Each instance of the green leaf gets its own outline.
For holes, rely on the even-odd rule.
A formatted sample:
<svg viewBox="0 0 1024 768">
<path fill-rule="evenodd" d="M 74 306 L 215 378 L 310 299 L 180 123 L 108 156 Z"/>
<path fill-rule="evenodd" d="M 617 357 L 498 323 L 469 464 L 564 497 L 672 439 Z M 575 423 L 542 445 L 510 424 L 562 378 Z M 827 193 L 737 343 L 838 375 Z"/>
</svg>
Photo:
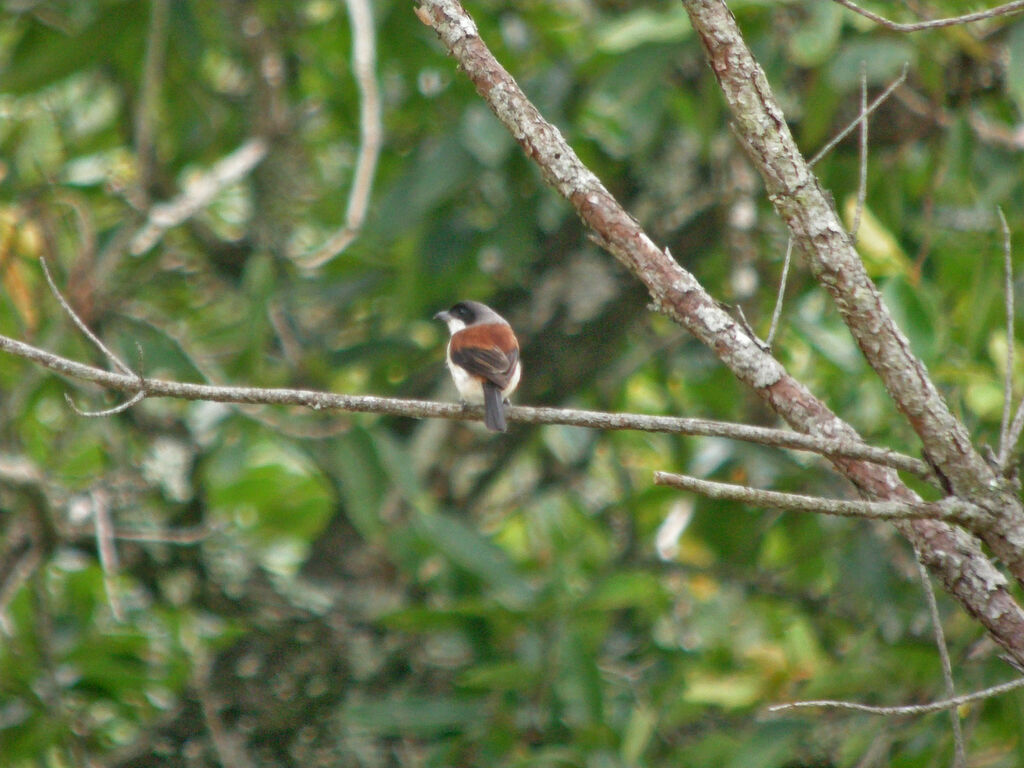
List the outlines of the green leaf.
<svg viewBox="0 0 1024 768">
<path fill-rule="evenodd" d="M 0 73 L 0 91 L 13 94 L 23 94 L 37 91 L 98 64 L 96 53 L 101 50 L 106 57 L 112 58 L 115 52 L 129 60 L 139 58 L 143 48 L 144 37 L 142 33 L 148 13 L 146 4 L 124 1 L 109 4 L 97 17 L 76 33 L 67 34 L 54 27 L 38 22 L 28 24 L 8 60 L 8 65 Z"/>
<path fill-rule="evenodd" d="M 866 75 L 868 86 L 875 86 L 887 84 L 898 77 L 906 63 L 913 67 L 917 57 L 917 50 L 910 41 L 889 37 L 864 37 L 842 45 L 838 55 L 834 57 L 828 70 L 829 79 L 838 90 L 853 91 L 859 87 L 862 68 Z"/>
<path fill-rule="evenodd" d="M 838 40 L 842 22 L 842 10 L 836 3 L 813 3 L 808 17 L 800 24 L 795 32 L 789 36 L 787 46 L 790 58 L 794 63 L 807 67 L 819 65 L 829 59 L 833 54 Z"/>
<path fill-rule="evenodd" d="M 614 573 L 598 585 L 588 596 L 585 602 L 586 607 L 592 610 L 604 611 L 637 608 L 652 610 L 664 603 L 663 589 L 657 577 L 652 573 L 645 571 L 625 571 Z"/>
<path fill-rule="evenodd" d="M 657 11 L 650 9 L 639 9 L 633 10 L 599 26 L 596 35 L 596 46 L 601 52 L 619 54 L 640 46 L 644 46 L 656 43 L 681 42 L 690 36 L 693 29 L 681 4 L 674 4 L 668 11 Z"/>
<path fill-rule="evenodd" d="M 425 539 L 454 563 L 479 578 L 493 590 L 497 598 L 509 608 L 520 608 L 531 602 L 533 591 L 529 585 L 517 572 L 505 552 L 471 526 L 449 514 L 422 512 L 417 519 L 417 529 Z"/>
</svg>

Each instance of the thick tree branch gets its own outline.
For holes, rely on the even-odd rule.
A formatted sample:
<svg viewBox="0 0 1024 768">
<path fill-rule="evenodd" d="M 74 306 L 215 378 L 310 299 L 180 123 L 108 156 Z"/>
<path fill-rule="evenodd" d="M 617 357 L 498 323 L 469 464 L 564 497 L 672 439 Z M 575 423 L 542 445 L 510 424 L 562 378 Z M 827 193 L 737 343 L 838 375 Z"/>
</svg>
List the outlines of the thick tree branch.
<svg viewBox="0 0 1024 768">
<path fill-rule="evenodd" d="M 132 373 L 117 373 L 79 363 L 5 336 L 0 336 L 0 350 L 35 362 L 63 375 L 97 384 L 109 389 L 134 395 L 128 402 L 133 404 L 146 397 L 162 397 L 253 405 L 289 405 L 309 407 L 315 410 L 337 410 L 422 418 L 441 418 L 457 420 L 482 420 L 482 409 L 459 404 L 369 396 L 345 395 L 308 390 L 272 389 L 212 385 L 142 378 Z M 912 473 L 926 479 L 935 479 L 925 462 L 888 449 L 874 447 L 852 439 L 831 439 L 784 430 L 691 418 L 539 407 L 508 406 L 508 420 L 522 423 L 574 426 L 605 430 L 628 430 L 734 439 L 773 447 L 812 452 L 826 457 L 864 460 Z M 113 414 L 124 410 L 125 403 L 109 410 L 85 415 Z"/>
<path fill-rule="evenodd" d="M 947 481 L 952 492 L 990 511 L 993 523 L 982 531 L 984 540 L 1024 584 L 1024 509 L 1010 488 L 974 448 L 965 426 L 956 419 L 939 393 L 922 362 L 915 357 L 903 332 L 898 328 L 863 265 L 834 208 L 831 197 L 825 193 L 796 145 L 764 74 L 743 39 L 733 15 L 722 0 L 682 0 L 735 120 L 736 132 L 765 182 L 769 198 L 793 234 L 798 252 L 802 253 L 817 281 L 830 293 L 843 319 L 892 398 L 921 439 L 926 458 Z"/>
<path fill-rule="evenodd" d="M 808 512 L 839 516 L 883 520 L 929 519 L 968 524 L 976 518 L 980 511 L 953 497 L 948 497 L 936 502 L 910 501 L 871 501 L 831 499 L 820 497 L 758 489 L 746 486 L 709 481 L 690 476 L 664 472 L 654 472 L 655 485 L 669 486 L 696 493 L 714 499 L 798 512 Z"/>
<path fill-rule="evenodd" d="M 670 254 L 658 248 L 579 159 L 555 127 L 545 121 L 508 72 L 496 61 L 479 36 L 475 24 L 456 0 L 423 0 L 416 14 L 432 27 L 491 109 L 539 167 L 546 181 L 568 200 L 599 241 L 647 287 L 656 306 L 698 338 L 796 430 L 832 438 L 847 437 L 858 441 L 857 433 L 783 369 L 782 365 L 759 347 Z M 1007 591 L 1004 577 L 982 553 L 976 540 L 961 530 L 938 521 L 921 520 L 896 524 L 923 553 L 927 566 L 971 614 L 977 617 L 1013 658 L 1024 661 L 1024 613 Z M 835 466 L 871 498 L 911 501 L 919 499 L 892 472 L 864 462 L 834 459 Z M 737 33 L 729 45 L 744 46 Z M 776 122 L 785 126 L 776 108 Z"/>
</svg>

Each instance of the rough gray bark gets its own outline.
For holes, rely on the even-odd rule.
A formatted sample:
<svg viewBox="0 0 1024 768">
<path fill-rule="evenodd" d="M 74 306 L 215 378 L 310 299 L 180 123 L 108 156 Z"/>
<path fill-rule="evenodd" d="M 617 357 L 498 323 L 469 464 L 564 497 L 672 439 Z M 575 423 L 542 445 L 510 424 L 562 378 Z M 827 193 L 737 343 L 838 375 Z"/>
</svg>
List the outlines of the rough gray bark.
<svg viewBox="0 0 1024 768">
<path fill-rule="evenodd" d="M 722 0 L 684 0 L 684 5 L 702 41 L 709 62 L 734 117 L 736 132 L 764 181 L 770 200 L 791 231 L 798 252 L 802 254 L 816 280 L 828 291 L 870 365 L 880 377 L 892 399 L 919 436 L 925 457 L 946 480 L 949 492 L 987 509 L 990 523 L 979 530 L 985 541 L 1007 565 L 1018 580 L 1024 584 L 1024 509 L 1012 489 L 973 447 L 967 429 L 954 417 L 932 381 L 923 363 L 915 357 L 905 336 L 896 325 L 862 263 L 829 197 L 823 190 L 794 141 L 765 76 L 744 41 L 734 17 Z"/>
</svg>

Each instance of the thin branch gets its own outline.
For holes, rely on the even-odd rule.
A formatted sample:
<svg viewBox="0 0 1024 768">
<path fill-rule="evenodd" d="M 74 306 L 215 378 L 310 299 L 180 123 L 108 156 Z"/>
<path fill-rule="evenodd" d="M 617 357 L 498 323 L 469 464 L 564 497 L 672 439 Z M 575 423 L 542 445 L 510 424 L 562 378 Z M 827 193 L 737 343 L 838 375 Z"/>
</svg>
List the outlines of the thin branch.
<svg viewBox="0 0 1024 768">
<path fill-rule="evenodd" d="M 936 644 L 940 658 L 947 698 L 955 697 L 955 685 L 953 680 L 951 663 L 933 587 L 928 573 L 920 557 L 920 553 L 915 549 L 915 559 L 927 602 L 935 636 Z M 954 738 L 955 758 L 955 768 L 966 768 L 966 756 L 963 733 L 959 715 L 954 708 L 950 713 Z"/>
<path fill-rule="evenodd" d="M 1003 240 L 1004 295 L 1007 346 L 1005 364 L 1003 409 L 1001 422 L 998 466 L 1005 471 L 1007 467 L 1011 450 L 1016 441 L 1011 439 L 1010 416 L 1012 408 L 1015 331 L 1014 293 L 1011 239 L 1009 228 L 1001 207 L 996 207 L 1002 228 Z"/>
<path fill-rule="evenodd" d="M 356 239 L 364 222 L 372 189 L 374 175 L 382 141 L 380 97 L 375 72 L 376 60 L 374 24 L 369 0 L 346 0 L 353 37 L 352 64 L 360 97 L 360 147 L 353 180 L 349 195 L 344 225 L 311 256 L 300 261 L 304 268 L 316 268 L 337 256 Z"/>
<path fill-rule="evenodd" d="M 803 708 L 817 708 L 842 709 L 880 715 L 919 715 L 954 709 L 966 704 L 1000 695 L 1004 693 L 1024 687 L 1024 677 L 972 693 L 920 705 L 888 706 L 874 706 L 835 700 L 811 700 L 779 704 L 768 707 L 767 711 L 771 713 Z"/>
<path fill-rule="evenodd" d="M 769 350 L 772 347 L 778 326 L 784 301 L 784 297 L 791 261 L 793 246 L 793 238 L 791 234 L 788 239 L 782 272 L 776 301 L 771 320 L 770 328 L 766 341 Z"/>
<path fill-rule="evenodd" d="M 117 551 L 114 543 L 113 528 L 110 518 L 109 499 L 104 491 L 97 489 L 90 493 L 90 500 L 98 552 L 103 575 L 104 587 L 112 614 L 118 622 L 123 622 L 124 616 L 116 582 L 118 567 Z"/>
<path fill-rule="evenodd" d="M 195 544 L 205 540 L 218 530 L 217 526 L 198 525 L 189 528 L 173 529 L 128 529 L 112 527 L 111 532 L 111 537 L 116 540 L 146 543 L 157 543 L 186 546 Z M 62 525 L 59 530 L 60 534 L 65 537 L 72 538 L 86 535 L 91 533 L 86 527 L 71 525 Z"/>
<path fill-rule="evenodd" d="M 208 206 L 221 191 L 245 177 L 264 159 L 268 150 L 267 142 L 258 136 L 250 139 L 237 149 L 217 162 L 205 173 L 190 182 L 182 193 L 170 201 L 153 205 L 149 212 L 148 220 L 134 235 L 129 245 L 132 255 L 140 255 L 151 249 L 168 229 L 180 225 Z"/>
<path fill-rule="evenodd" d="M 321 391 L 223 386 L 170 381 L 115 373 L 73 361 L 8 337 L 0 336 L 0 350 L 32 361 L 66 376 L 100 385 L 108 389 L 145 396 L 246 404 L 303 406 L 318 410 L 337 410 L 419 418 L 441 418 L 453 420 L 482 420 L 482 408 L 453 403 L 328 393 Z M 724 437 L 774 447 L 813 452 L 825 456 L 868 461 L 930 478 L 930 471 L 923 461 L 887 449 L 874 447 L 852 439 L 834 439 L 770 428 L 677 417 L 510 405 L 506 410 L 508 420 L 530 424 L 556 424 L 607 430 L 632 430 L 696 436 Z"/>
<path fill-rule="evenodd" d="M 75 403 L 69 394 L 65 393 L 65 399 L 69 407 L 79 416 L 92 418 L 109 416 L 118 414 L 128 410 L 142 400 L 146 398 L 147 394 L 145 390 L 140 390 L 125 402 L 107 409 L 96 411 L 87 411 L 79 408 Z"/>
<path fill-rule="evenodd" d="M 866 117 L 867 109 L 867 82 L 866 63 L 861 61 L 861 70 L 860 114 L 866 116 L 860 121 L 859 140 L 858 188 L 855 211 L 850 232 L 852 242 L 856 244 L 861 218 L 866 201 L 867 183 L 868 148 L 868 130 L 869 122 Z"/>
<path fill-rule="evenodd" d="M 869 19 L 890 30 L 901 32 L 913 32 L 965 24 L 1004 15 L 1014 14 L 1024 11 L 1024 0 L 1015 0 L 990 9 L 954 17 L 911 23 L 900 23 L 891 21 L 877 14 L 862 8 L 850 0 L 833 0 L 833 1 Z"/>
<path fill-rule="evenodd" d="M 47 282 L 54 296 L 79 330 L 103 353 L 118 370 L 127 375 L 134 375 L 142 381 L 129 367 L 96 336 L 70 305 L 58 288 L 51 274 L 45 257 L 40 255 L 39 259 Z M 124 403 L 109 409 L 98 411 L 86 411 L 79 408 L 66 392 L 65 397 L 68 404 L 77 415 L 88 417 L 97 417 L 113 415 L 125 411 L 146 397 L 145 388 L 138 391 L 134 396 Z"/>
<path fill-rule="evenodd" d="M 86 338 L 96 346 L 118 370 L 127 375 L 134 375 L 130 368 L 93 333 L 66 300 L 57 286 L 50 271 L 46 258 L 40 254 L 39 259 L 47 284 L 54 296 L 69 317 Z"/>
<path fill-rule="evenodd" d="M 714 482 L 688 476 L 658 471 L 654 473 L 654 483 L 696 493 L 714 499 L 798 512 L 809 512 L 848 517 L 883 520 L 931 519 L 959 523 L 967 523 L 978 518 L 980 512 L 968 503 L 954 497 L 947 497 L 937 502 L 869 501 L 841 500 L 757 489 L 746 486 Z"/>
<path fill-rule="evenodd" d="M 810 166 L 814 166 L 849 134 L 871 115 L 894 91 L 906 81 L 909 69 L 909 65 L 905 62 L 900 76 L 895 80 L 877 97 L 868 105 L 866 109 L 862 108 L 861 114 L 821 148 L 807 163 Z"/>
</svg>

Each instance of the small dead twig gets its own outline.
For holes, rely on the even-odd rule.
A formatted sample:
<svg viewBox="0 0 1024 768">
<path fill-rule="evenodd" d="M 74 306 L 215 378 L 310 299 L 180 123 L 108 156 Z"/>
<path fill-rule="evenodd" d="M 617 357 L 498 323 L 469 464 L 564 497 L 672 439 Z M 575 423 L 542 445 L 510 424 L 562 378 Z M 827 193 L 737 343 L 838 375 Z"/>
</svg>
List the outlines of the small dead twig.
<svg viewBox="0 0 1024 768">
<path fill-rule="evenodd" d="M 832 0 L 840 5 L 879 24 L 888 29 L 901 32 L 913 32 L 965 24 L 1005 15 L 1017 13 L 1024 11 L 1024 0 L 1016 0 L 1001 5 L 994 8 L 959 16 L 912 23 L 902 23 L 894 22 L 859 6 L 851 0 Z"/>
<path fill-rule="evenodd" d="M 882 520 L 932 519 L 966 524 L 976 520 L 981 513 L 970 504 L 955 497 L 948 497 L 936 502 L 870 501 L 834 499 L 758 489 L 745 486 L 710 481 L 688 476 L 658 471 L 654 475 L 654 483 L 696 493 L 710 498 L 797 512 L 810 512 L 838 516 Z"/>
<path fill-rule="evenodd" d="M 996 207 L 1001 224 L 1003 239 L 1004 296 L 1006 331 L 1006 352 L 1005 363 L 1003 408 L 1001 422 L 998 466 L 1005 472 L 1009 462 L 1010 453 L 1019 438 L 1019 429 L 1015 418 L 1013 426 L 1017 431 L 1017 437 L 1012 436 L 1010 417 L 1012 408 L 1015 335 L 1014 310 L 1014 294 L 1011 237 L 1007 222 L 1001 207 Z"/>
<path fill-rule="evenodd" d="M 146 397 L 145 382 L 143 378 L 134 372 L 92 332 L 86 324 L 70 305 L 59 289 L 51 273 L 46 259 L 41 254 L 39 259 L 47 283 L 54 296 L 75 325 L 105 356 L 122 374 L 135 376 L 139 381 L 141 385 L 130 400 L 112 408 L 99 411 L 86 411 L 77 407 L 69 394 L 65 393 L 65 398 L 68 404 L 76 414 L 85 417 L 101 417 L 121 413 L 139 402 Z"/>
<path fill-rule="evenodd" d="M 858 187 L 855 211 L 850 232 L 851 239 L 856 245 L 857 235 L 866 201 L 867 183 L 868 143 L 868 128 L 869 122 L 867 118 L 867 82 L 866 63 L 861 61 L 861 73 L 860 114 L 865 116 L 860 120 L 859 141 Z"/>
<path fill-rule="evenodd" d="M 120 623 L 125 619 L 116 582 L 118 567 L 117 551 L 114 543 L 113 528 L 110 517 L 109 498 L 105 492 L 99 489 L 94 489 L 89 496 L 99 558 L 103 574 L 104 585 L 109 605 L 114 618 Z"/>
<path fill-rule="evenodd" d="M 766 341 L 767 347 L 771 350 L 778 326 L 784 301 L 784 297 L 791 261 L 793 246 L 793 238 L 791 235 L 788 239 L 782 272 L 776 301 L 771 320 L 770 328 Z"/>
<path fill-rule="evenodd" d="M 927 602 L 935 636 L 936 644 L 940 658 L 947 698 L 955 697 L 955 685 L 953 680 L 951 663 L 933 587 L 926 568 L 921 560 L 920 553 L 915 549 L 915 559 Z M 950 715 L 954 739 L 955 757 L 955 768 L 965 768 L 967 763 L 963 733 L 959 715 L 956 710 L 952 709 Z"/>
<path fill-rule="evenodd" d="M 871 114 L 901 85 L 906 81 L 909 67 L 905 62 L 901 75 L 894 81 L 862 111 L 860 115 L 828 142 L 808 161 L 808 166 L 813 166 L 826 155 L 852 131 L 860 125 Z"/>
<path fill-rule="evenodd" d="M 793 702 L 773 705 L 767 708 L 768 712 L 773 713 L 805 708 L 842 709 L 880 715 L 913 715 L 926 714 L 953 709 L 977 701 L 993 697 L 1020 688 L 1024 687 L 1024 677 L 972 693 L 941 700 L 927 704 L 895 706 L 875 706 L 836 700 L 813 700 Z"/>
</svg>

